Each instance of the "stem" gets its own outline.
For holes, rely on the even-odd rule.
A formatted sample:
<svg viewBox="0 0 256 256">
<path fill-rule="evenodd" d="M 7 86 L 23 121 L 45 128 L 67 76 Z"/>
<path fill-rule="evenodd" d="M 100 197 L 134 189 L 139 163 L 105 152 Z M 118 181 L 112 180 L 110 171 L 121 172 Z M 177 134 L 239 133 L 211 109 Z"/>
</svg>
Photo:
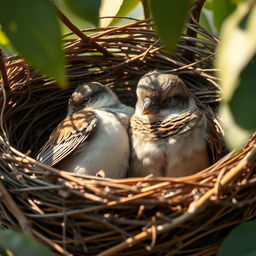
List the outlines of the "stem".
<svg viewBox="0 0 256 256">
<path fill-rule="evenodd" d="M 206 0 L 195 0 L 192 7 L 191 12 L 192 16 L 196 19 L 197 22 L 199 22 L 201 11 Z M 190 20 L 191 22 L 193 21 L 191 20 Z"/>
<path fill-rule="evenodd" d="M 1 200 L 10 212 L 15 217 L 19 224 L 21 228 L 24 233 L 30 236 L 32 236 L 32 232 L 31 230 L 30 223 L 23 213 L 17 205 L 5 187 L 1 182 L 0 185 Z"/>
<path fill-rule="evenodd" d="M 149 4 L 148 0 L 141 0 L 142 5 L 143 7 L 144 17 L 145 19 L 149 19 L 150 17 L 150 11 Z"/>
<path fill-rule="evenodd" d="M 10 88 L 10 87 L 7 74 L 5 65 L 4 60 L 4 55 L 2 49 L 0 49 L 0 69 L 2 77 L 3 85 L 5 88 L 7 92 Z"/>
<path fill-rule="evenodd" d="M 201 11 L 206 0 L 194 0 L 193 3 L 192 7 L 190 11 L 190 16 L 191 16 L 199 23 L 199 22 Z M 187 51 L 186 51 L 185 55 L 186 59 L 193 63 L 194 60 L 194 53 Z M 189 28 L 188 28 L 186 33 L 187 35 L 187 36 L 195 38 L 197 37 L 197 32 Z M 195 46 L 196 45 L 192 42 L 188 42 L 187 45 L 191 46 Z M 193 24 L 194 23 L 192 18 L 190 17 L 189 22 L 191 24 Z"/>
<path fill-rule="evenodd" d="M 104 55 L 109 57 L 113 57 L 112 53 L 109 52 L 103 47 L 94 40 L 91 38 L 87 36 L 76 27 L 61 11 L 56 7 L 57 11 L 57 13 L 62 22 L 75 34 L 79 37 L 86 43 L 95 48 Z"/>
</svg>

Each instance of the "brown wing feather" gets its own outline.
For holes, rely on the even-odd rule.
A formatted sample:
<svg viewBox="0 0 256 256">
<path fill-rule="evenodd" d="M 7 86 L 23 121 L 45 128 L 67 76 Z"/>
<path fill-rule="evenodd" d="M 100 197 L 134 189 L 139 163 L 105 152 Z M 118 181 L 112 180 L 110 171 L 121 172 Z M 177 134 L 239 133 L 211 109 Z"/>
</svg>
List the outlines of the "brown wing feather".
<svg viewBox="0 0 256 256">
<path fill-rule="evenodd" d="M 37 160 L 47 165 L 53 166 L 62 160 L 71 153 L 88 138 L 95 129 L 97 123 L 97 119 L 96 114 L 92 111 L 80 111 L 69 116 L 64 119 L 55 129 L 52 133 L 48 140 L 38 153 Z"/>
<path fill-rule="evenodd" d="M 207 123 L 208 129 L 208 135 L 207 139 L 208 151 L 210 157 L 211 163 L 212 164 L 219 160 L 221 158 L 228 153 L 228 150 L 222 135 L 222 130 L 221 132 L 220 127 L 217 121 L 217 119 L 214 119 L 212 116 L 206 115 L 207 117 L 208 125 Z"/>
</svg>

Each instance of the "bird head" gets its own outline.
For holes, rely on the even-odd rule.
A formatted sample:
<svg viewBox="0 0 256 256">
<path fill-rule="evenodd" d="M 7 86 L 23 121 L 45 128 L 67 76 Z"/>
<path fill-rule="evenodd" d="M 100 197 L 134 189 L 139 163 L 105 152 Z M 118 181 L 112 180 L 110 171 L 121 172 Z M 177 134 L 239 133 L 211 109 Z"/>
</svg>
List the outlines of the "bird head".
<svg viewBox="0 0 256 256">
<path fill-rule="evenodd" d="M 192 96 L 187 89 L 184 83 L 178 76 L 171 74 L 167 74 L 159 72 L 154 71 L 149 73 L 145 75 L 139 80 L 136 91 L 137 95 L 136 114 L 141 117 L 159 117 L 159 116 L 164 118 L 171 115 L 175 116 L 190 109 L 196 107 L 195 102 Z"/>
<path fill-rule="evenodd" d="M 102 83 L 94 82 L 88 82 L 90 83 L 85 83 L 77 87 L 76 89 L 71 95 L 69 99 L 68 111 L 68 115 L 69 115 L 82 109 L 87 108 L 100 108 L 109 107 L 117 104 L 121 102 L 119 100 L 117 97 L 111 89 L 106 86 L 101 84 Z"/>
</svg>

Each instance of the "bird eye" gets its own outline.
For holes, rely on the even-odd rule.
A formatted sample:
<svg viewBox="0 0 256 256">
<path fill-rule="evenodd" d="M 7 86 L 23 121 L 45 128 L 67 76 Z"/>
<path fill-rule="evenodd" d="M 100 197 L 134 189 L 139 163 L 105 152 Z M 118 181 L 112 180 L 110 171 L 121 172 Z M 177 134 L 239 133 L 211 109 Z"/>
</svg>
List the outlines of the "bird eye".
<svg viewBox="0 0 256 256">
<path fill-rule="evenodd" d="M 81 102 L 86 103 L 89 101 L 89 97 L 83 98 L 83 101 Z"/>
<path fill-rule="evenodd" d="M 169 97 L 163 100 L 165 101 L 162 103 L 167 104 L 165 103 L 169 104 L 173 104 L 175 101 L 176 103 L 176 101 L 175 97 L 171 96 L 173 97 Z"/>
<path fill-rule="evenodd" d="M 173 108 L 177 108 L 177 107 L 181 108 L 185 108 L 186 107 L 188 103 L 188 99 L 187 98 L 180 95 L 176 95 L 171 97 L 170 97 L 166 99 L 165 100 L 166 104 Z"/>
</svg>

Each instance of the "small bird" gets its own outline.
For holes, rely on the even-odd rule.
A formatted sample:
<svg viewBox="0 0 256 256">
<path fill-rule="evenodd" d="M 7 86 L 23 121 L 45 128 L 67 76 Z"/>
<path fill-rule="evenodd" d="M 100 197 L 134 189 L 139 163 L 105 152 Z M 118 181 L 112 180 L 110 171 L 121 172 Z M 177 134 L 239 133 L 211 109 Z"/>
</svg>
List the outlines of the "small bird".
<svg viewBox="0 0 256 256">
<path fill-rule="evenodd" d="M 186 87 L 183 81 L 176 75 L 154 71 L 147 74 L 140 79 L 137 86 L 137 100 L 135 112 L 131 119 L 131 161 L 128 176 L 148 176 L 146 175 L 177 177 L 190 175 L 209 166 L 210 162 L 207 147 L 207 121 L 203 112 L 199 110 L 193 97 Z"/>
<path fill-rule="evenodd" d="M 47 165 L 78 174 L 97 175 L 103 171 L 105 177 L 112 178 L 124 178 L 127 173 L 130 151 L 128 132 L 129 121 L 134 109 L 121 103 L 117 97 L 111 89 L 97 82 L 91 82 L 80 85 L 72 94 L 69 100 L 67 117 L 56 127 L 45 144 L 41 149 L 37 157 L 39 161 Z"/>
</svg>

